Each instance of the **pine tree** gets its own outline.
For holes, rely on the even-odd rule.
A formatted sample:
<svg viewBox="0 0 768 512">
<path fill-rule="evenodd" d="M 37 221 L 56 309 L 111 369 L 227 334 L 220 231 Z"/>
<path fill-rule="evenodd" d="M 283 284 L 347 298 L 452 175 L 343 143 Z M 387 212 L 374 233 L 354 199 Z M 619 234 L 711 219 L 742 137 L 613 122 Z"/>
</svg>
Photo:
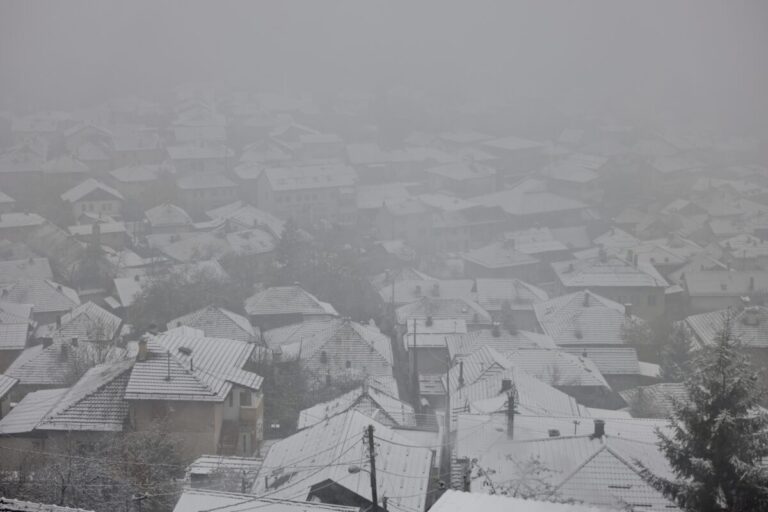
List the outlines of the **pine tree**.
<svg viewBox="0 0 768 512">
<path fill-rule="evenodd" d="M 760 463 L 768 453 L 768 415 L 758 408 L 759 390 L 757 376 L 741 351 L 741 343 L 733 334 L 730 315 L 725 320 L 714 345 L 703 349 L 694 360 L 686 385 L 689 401 L 676 404 L 671 422 L 672 432 L 670 436 L 659 433 L 661 449 L 673 468 L 676 479 L 670 480 L 658 476 L 645 469 L 643 474 L 651 484 L 687 511 L 706 512 L 732 512 L 768 510 L 768 469 Z"/>
<path fill-rule="evenodd" d="M 662 377 L 667 380 L 674 382 L 682 382 L 688 374 L 688 370 L 690 365 L 693 347 L 691 336 L 687 328 L 683 325 L 676 325 L 673 329 L 666 343 L 661 350 L 661 365 Z"/>
</svg>

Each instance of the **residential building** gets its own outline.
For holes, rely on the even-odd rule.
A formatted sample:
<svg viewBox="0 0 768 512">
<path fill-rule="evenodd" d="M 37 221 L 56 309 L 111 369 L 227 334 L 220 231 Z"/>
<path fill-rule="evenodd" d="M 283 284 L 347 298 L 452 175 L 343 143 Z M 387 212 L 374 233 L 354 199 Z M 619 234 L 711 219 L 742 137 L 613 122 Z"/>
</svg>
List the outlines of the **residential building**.
<svg viewBox="0 0 768 512">
<path fill-rule="evenodd" d="M 247 318 L 222 308 L 213 306 L 208 306 L 178 318 L 168 323 L 168 329 L 184 326 L 202 331 L 206 337 L 232 339 L 252 343 L 260 341 L 260 332 L 250 324 Z"/>
<path fill-rule="evenodd" d="M 194 215 L 199 216 L 204 212 L 211 209 L 229 204 L 236 200 L 238 196 L 238 186 L 223 174 L 213 173 L 205 173 L 203 174 L 189 174 L 179 177 L 176 182 L 179 200 L 186 210 Z"/>
<path fill-rule="evenodd" d="M 431 191 L 447 191 L 461 197 L 472 197 L 492 193 L 497 187 L 496 169 L 473 161 L 459 161 L 426 169 L 427 182 Z"/>
<path fill-rule="evenodd" d="M 723 269 L 686 272 L 680 276 L 681 284 L 685 290 L 688 300 L 689 313 L 693 314 L 710 312 L 725 309 L 729 307 L 737 309 L 743 305 L 743 297 L 760 297 L 768 291 L 768 271 L 731 271 Z"/>
<path fill-rule="evenodd" d="M 165 203 L 149 209 L 145 213 L 145 217 L 150 229 L 151 233 L 160 234 L 176 234 L 191 231 L 193 222 L 188 213 L 178 206 L 169 203 Z"/>
<path fill-rule="evenodd" d="M 196 489 L 185 488 L 172 512 L 204 512 L 213 508 L 221 512 L 235 512 L 242 508 L 242 503 L 248 503 L 251 507 L 263 508 L 271 512 L 359 512 L 360 507 L 346 506 L 327 504 L 315 501 L 292 500 L 269 497 L 260 498 L 250 494 L 238 494 L 206 489 Z M 227 464 L 222 472 L 226 474 L 235 474 L 233 480 L 239 480 L 237 476 L 242 474 L 242 463 L 233 465 Z M 65 510 L 53 510 L 50 512 L 75 512 L 71 509 Z M 48 512 L 46 511 L 34 511 L 21 510 L 17 512 Z M 243 485 L 238 481 L 236 489 L 240 490 Z M 206 475 L 212 474 L 216 476 L 215 472 L 210 472 Z M 233 460 L 230 456 L 227 460 Z"/>
<path fill-rule="evenodd" d="M 337 164 L 320 166 L 316 165 L 288 168 L 266 168 L 259 177 L 257 187 L 258 197 L 256 206 L 285 219 L 292 219 L 301 225 L 308 225 L 321 220 L 325 220 L 341 224 L 351 225 L 356 221 L 356 197 L 355 188 L 357 177 L 352 167 Z"/>
<path fill-rule="evenodd" d="M 130 419 L 132 427 L 137 430 L 151 428 L 154 422 L 163 421 L 167 430 L 180 438 L 182 456 L 189 457 L 209 453 L 251 455 L 259 450 L 263 434 L 263 399 L 261 389 L 262 377 L 246 369 L 256 345 L 242 341 L 205 337 L 201 331 L 181 326 L 158 336 L 141 339 L 136 359 L 129 377 L 124 397 L 130 405 Z"/>
<path fill-rule="evenodd" d="M 118 317 L 94 303 L 89 301 L 81 304 L 57 318 L 54 323 L 40 325 L 34 333 L 38 340 L 48 339 L 54 341 L 70 341 L 74 343 L 87 342 L 107 347 L 117 343 L 118 339 L 121 334 L 122 320 Z"/>
<path fill-rule="evenodd" d="M 34 232 L 39 227 L 47 222 L 45 218 L 35 213 L 17 212 L 0 213 L 0 239 L 15 241 L 24 241 L 30 233 Z"/>
<path fill-rule="evenodd" d="M 84 214 L 88 213 L 98 215 L 103 215 L 113 217 L 120 217 L 124 199 L 121 193 L 113 188 L 91 178 L 64 192 L 60 198 L 71 207 L 73 219 L 78 219 Z"/>
<path fill-rule="evenodd" d="M 34 322 L 32 318 L 33 305 L 29 304 L 19 304 L 7 302 L 0 302 L 0 374 L 6 370 L 10 365 L 21 353 L 26 348 L 30 335 L 34 328 Z"/>
<path fill-rule="evenodd" d="M 312 317 L 337 317 L 338 314 L 332 305 L 319 300 L 299 286 L 291 286 L 271 287 L 257 293 L 246 300 L 245 305 L 245 310 L 249 317 L 252 324 L 263 331 L 299 322 Z"/>
<path fill-rule="evenodd" d="M 465 276 L 469 278 L 499 278 L 516 279 L 533 282 L 540 282 L 540 260 L 534 257 L 516 250 L 514 238 L 493 243 L 466 253 L 462 254 Z"/>
<path fill-rule="evenodd" d="M 226 173 L 229 167 L 234 165 L 234 152 L 229 148 L 220 144 L 196 144 L 169 146 L 166 148 L 170 162 L 178 173 L 183 174 L 208 173 Z"/>
<path fill-rule="evenodd" d="M 563 293 L 569 293 L 589 289 L 600 295 L 622 304 L 630 306 L 633 313 L 647 320 L 651 320 L 663 317 L 665 313 L 665 289 L 669 286 L 666 281 L 651 264 L 642 261 L 630 262 L 616 256 L 610 255 L 604 250 L 600 250 L 597 257 L 553 263 L 552 266 L 557 278 L 559 290 Z"/>
<path fill-rule="evenodd" d="M 4 285 L 0 294 L 0 300 L 20 304 L 30 304 L 34 305 L 33 318 L 38 324 L 47 324 L 54 323 L 58 317 L 68 312 L 80 304 L 79 296 L 75 290 L 47 279 L 21 279 L 9 285 Z"/>
<path fill-rule="evenodd" d="M 545 291 L 537 287 L 517 279 L 492 279 L 476 279 L 474 295 L 476 302 L 497 322 L 511 322 L 517 329 L 528 330 L 535 330 L 539 327 L 532 305 L 548 300 L 549 296 Z"/>
<path fill-rule="evenodd" d="M 0 419 L 6 416 L 11 409 L 11 392 L 18 381 L 13 378 L 0 373 Z"/>
</svg>

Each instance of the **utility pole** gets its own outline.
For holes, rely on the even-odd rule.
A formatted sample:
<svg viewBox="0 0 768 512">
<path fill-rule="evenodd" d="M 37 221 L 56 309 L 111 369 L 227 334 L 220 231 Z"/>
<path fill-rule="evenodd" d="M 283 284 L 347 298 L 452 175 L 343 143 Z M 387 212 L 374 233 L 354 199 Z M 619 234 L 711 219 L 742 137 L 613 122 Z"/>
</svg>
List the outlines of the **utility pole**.
<svg viewBox="0 0 768 512">
<path fill-rule="evenodd" d="M 376 481 L 375 455 L 374 438 L 374 429 L 373 425 L 369 425 L 366 430 L 369 450 L 370 468 L 370 478 L 372 502 L 372 512 L 378 512 L 377 482 Z"/>
<path fill-rule="evenodd" d="M 413 317 L 413 336 L 414 340 L 413 347 L 413 379 L 414 399 L 415 409 L 417 413 L 421 413 L 420 400 L 420 387 L 418 367 L 417 335 L 417 319 Z M 406 321 L 406 334 L 407 332 L 407 319 Z M 406 339 L 407 341 L 407 334 Z"/>
</svg>

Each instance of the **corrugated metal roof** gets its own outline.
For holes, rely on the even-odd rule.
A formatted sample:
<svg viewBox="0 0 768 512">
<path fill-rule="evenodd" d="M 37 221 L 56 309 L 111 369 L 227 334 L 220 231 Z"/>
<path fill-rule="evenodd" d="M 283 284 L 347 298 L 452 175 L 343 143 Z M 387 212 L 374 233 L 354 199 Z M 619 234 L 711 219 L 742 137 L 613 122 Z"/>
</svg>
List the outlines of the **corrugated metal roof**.
<svg viewBox="0 0 768 512">
<path fill-rule="evenodd" d="M 222 472 L 235 471 L 239 474 L 244 473 L 249 480 L 255 477 L 262 466 L 264 458 L 244 457 L 213 455 L 202 455 L 190 464 L 187 469 L 188 473 L 192 475 L 209 475 L 215 473 Z"/>
<path fill-rule="evenodd" d="M 519 349 L 504 354 L 513 364 L 520 367 L 533 376 L 552 386 L 594 386 L 610 388 L 596 364 L 588 358 L 584 358 L 578 355 L 574 355 L 562 350 L 542 349 Z"/>
<path fill-rule="evenodd" d="M 746 347 L 755 348 L 768 348 L 768 308 L 761 306 L 749 306 L 736 312 L 728 310 L 722 310 L 689 316 L 684 320 L 691 329 L 699 342 L 704 345 L 714 345 L 723 328 L 725 320 L 730 316 L 730 325 L 733 336 L 739 339 Z"/>
<path fill-rule="evenodd" d="M 57 312 L 66 312 L 80 304 L 79 296 L 75 290 L 49 280 L 37 279 L 20 280 L 5 288 L 8 293 L 3 297 L 5 301 L 34 305 L 34 313 Z"/>
<path fill-rule="evenodd" d="M 249 342 L 253 342 L 258 334 L 245 317 L 219 307 L 209 306 L 175 319 L 167 324 L 168 330 L 182 325 L 202 330 L 207 337 L 223 338 Z"/>
<path fill-rule="evenodd" d="M 609 254 L 604 258 L 599 257 L 579 259 L 552 263 L 552 267 L 563 286 L 570 287 L 664 287 L 669 285 L 652 265 L 641 262 L 636 266 L 616 256 Z"/>
<path fill-rule="evenodd" d="M 0 323 L 0 350 L 23 350 L 26 346 L 30 329 L 30 325 L 27 323 L 14 323 L 8 324 L 4 323 Z"/>
<path fill-rule="evenodd" d="M 377 479 L 378 497 L 387 496 L 390 510 L 405 511 L 424 510 L 433 456 L 431 449 L 408 446 L 410 442 L 391 429 L 356 411 L 350 411 L 301 431 L 273 445 L 264 460 L 264 468 L 273 468 L 269 471 L 262 470 L 255 481 L 252 491 L 256 495 L 268 493 L 276 497 L 307 496 L 312 486 L 329 480 L 371 501 L 370 478 L 365 471 L 353 472 L 347 471 L 350 466 L 366 467 L 367 441 L 363 440 L 364 429 L 370 425 L 374 426 L 377 442 L 376 467 L 380 474 Z"/>
<path fill-rule="evenodd" d="M 5 397 L 18 382 L 18 380 L 12 377 L 0 373 L 0 400 Z"/>
<path fill-rule="evenodd" d="M 542 302 L 534 305 L 534 311 L 543 331 L 553 339 L 557 345 L 624 345 L 624 329 L 630 321 L 625 312 L 625 306 L 586 290 L 584 290 Z M 631 322 L 643 322 L 635 317 L 631 317 Z"/>
<path fill-rule="evenodd" d="M 45 504 L 0 497 L 0 509 L 4 512 L 91 512 L 86 509 L 74 508 L 67 507 L 49 504 Z"/>
<path fill-rule="evenodd" d="M 51 324 L 40 327 L 37 332 L 38 336 L 47 337 L 68 341 L 76 337 L 78 341 L 111 342 L 119 331 L 122 322 L 120 318 L 90 301 L 78 306 L 61 316 L 61 327 L 57 328 L 57 324 Z"/>
<path fill-rule="evenodd" d="M 250 315 L 299 314 L 310 315 L 328 315 L 337 316 L 338 314 L 331 305 L 320 301 L 315 296 L 298 286 L 281 286 L 268 288 L 254 295 L 246 300 L 245 307 L 246 312 Z"/>
<path fill-rule="evenodd" d="M 488 311 L 500 311 L 506 300 L 512 310 L 532 310 L 533 304 L 550 299 L 548 294 L 542 289 L 517 279 L 477 279 L 475 297 L 478 304 Z"/>
<path fill-rule="evenodd" d="M 478 304 L 467 298 L 424 297 L 419 300 L 399 307 L 396 311 L 397 322 L 404 325 L 407 319 L 416 318 L 451 319 L 463 320 L 468 324 L 483 324 L 490 325 L 493 321 L 489 313 Z"/>
<path fill-rule="evenodd" d="M 451 360 L 471 353 L 481 346 L 488 346 L 503 354 L 512 350 L 532 348 L 553 349 L 557 347 L 552 339 L 548 335 L 519 330 L 512 333 L 499 327 L 498 332 L 493 329 L 480 329 L 468 333 L 452 334 L 446 336 L 446 343 Z"/>
<path fill-rule="evenodd" d="M 204 337 L 201 331 L 182 327 L 149 339 L 147 360 L 135 362 L 126 390 L 125 398 L 129 400 L 153 400 L 222 401 L 228 396 L 233 383 L 256 390 L 260 389 L 263 378 L 257 374 L 243 370 L 256 345 L 236 340 Z"/>
<path fill-rule="evenodd" d="M 7 261 L 0 261 L 0 284 L 12 283 L 20 279 L 52 279 L 53 275 L 48 258 L 30 258 Z"/>
<path fill-rule="evenodd" d="M 636 349 L 632 347 L 608 347 L 593 346 L 591 347 L 563 347 L 564 351 L 579 357 L 592 360 L 603 375 L 641 375 L 641 370 Z"/>
</svg>

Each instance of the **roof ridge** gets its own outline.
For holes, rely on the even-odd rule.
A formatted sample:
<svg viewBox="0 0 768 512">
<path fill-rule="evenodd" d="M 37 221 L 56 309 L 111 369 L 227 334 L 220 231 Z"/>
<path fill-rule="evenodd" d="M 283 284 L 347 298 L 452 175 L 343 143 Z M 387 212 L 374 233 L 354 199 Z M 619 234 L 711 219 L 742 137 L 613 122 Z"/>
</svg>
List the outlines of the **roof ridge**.
<svg viewBox="0 0 768 512">
<path fill-rule="evenodd" d="M 594 453 L 589 456 L 580 464 L 565 477 L 560 483 L 555 486 L 554 491 L 557 491 L 571 479 L 582 469 L 590 462 L 596 458 L 600 453 L 607 449 L 606 443 L 601 443 L 601 446 L 596 449 Z"/>
</svg>

